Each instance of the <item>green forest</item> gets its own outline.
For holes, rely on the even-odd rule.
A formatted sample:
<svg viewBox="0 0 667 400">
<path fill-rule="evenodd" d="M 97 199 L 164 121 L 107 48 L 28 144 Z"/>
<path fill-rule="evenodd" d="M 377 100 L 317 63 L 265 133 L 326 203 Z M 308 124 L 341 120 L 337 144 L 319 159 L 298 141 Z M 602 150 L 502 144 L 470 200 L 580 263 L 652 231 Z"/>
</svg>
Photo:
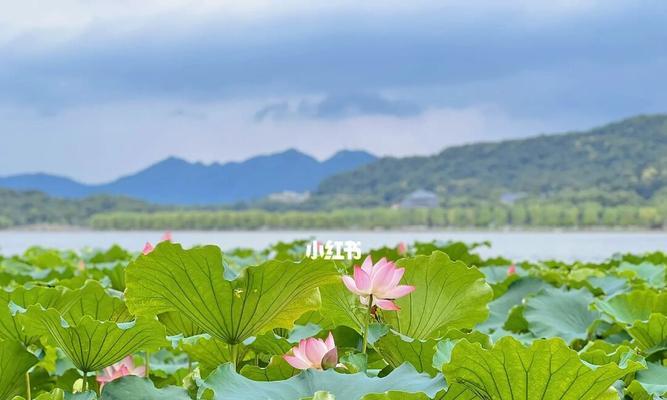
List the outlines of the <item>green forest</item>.
<svg viewBox="0 0 667 400">
<path fill-rule="evenodd" d="M 480 143 L 448 148 L 433 156 L 398 158 L 387 157 L 353 171 L 334 176 L 322 182 L 318 191 L 312 200 L 312 204 L 335 206 L 360 201 L 369 206 L 392 205 L 414 190 L 425 189 L 436 192 L 444 204 L 487 202 L 498 202 L 504 193 L 517 193 L 534 198 L 581 203 L 588 201 L 597 202 L 605 206 L 638 205 L 667 198 L 667 114 L 636 117 L 585 132 L 577 132 L 490 143 Z"/>
<path fill-rule="evenodd" d="M 106 196 L 96 196 L 78 200 L 73 200 L 54 198 L 36 191 L 18 192 L 0 188 L 0 229 L 15 226 L 39 224 L 78 225 L 87 225 L 91 216 L 100 213 L 116 211 L 149 212 L 165 208 L 147 204 L 143 202 L 129 198 Z"/>
<path fill-rule="evenodd" d="M 595 203 L 581 205 L 528 203 L 509 206 L 456 207 L 428 209 L 395 209 L 381 208 L 359 209 L 344 209 L 333 211 L 295 211 L 273 212 L 262 210 L 177 211 L 149 213 L 133 212 L 120 212 L 100 214 L 91 217 L 90 224 L 94 229 L 184 229 L 207 230 L 249 229 L 334 229 L 339 228 L 362 229 L 388 229 L 406 227 L 454 228 L 470 228 L 533 227 L 587 228 L 600 227 L 617 227 L 653 229 L 662 228 L 667 214 L 654 207 L 625 206 L 605 207 Z"/>
<path fill-rule="evenodd" d="M 44 224 L 82 226 L 105 230 L 112 229 L 186 229 L 209 230 L 244 229 L 349 229 L 388 229 L 406 227 L 452 228 L 469 228 L 490 229 L 508 227 L 542 228 L 547 227 L 571 228 L 622 227 L 649 229 L 663 229 L 667 220 L 667 202 L 639 205 L 629 205 L 625 204 L 612 206 L 590 201 L 578 204 L 570 202 L 548 202 L 525 199 L 512 204 L 457 204 L 431 209 L 406 209 L 383 207 L 359 208 L 343 208 L 336 210 L 288 210 L 272 211 L 261 209 L 189 209 L 155 206 L 131 199 L 105 196 L 98 196 L 80 200 L 68 200 L 52 198 L 37 192 L 14 192 L 0 189 L 0 229 L 28 225 Z"/>
</svg>

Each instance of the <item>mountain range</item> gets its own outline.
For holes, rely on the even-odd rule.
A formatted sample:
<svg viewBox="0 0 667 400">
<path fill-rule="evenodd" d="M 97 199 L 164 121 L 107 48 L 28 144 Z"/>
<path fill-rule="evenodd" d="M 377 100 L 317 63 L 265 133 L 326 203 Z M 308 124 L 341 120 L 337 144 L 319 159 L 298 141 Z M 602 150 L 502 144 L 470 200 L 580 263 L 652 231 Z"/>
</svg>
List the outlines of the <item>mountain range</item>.
<svg viewBox="0 0 667 400">
<path fill-rule="evenodd" d="M 667 200 L 667 114 L 634 117 L 586 131 L 544 135 L 524 139 L 450 147 L 432 156 L 398 158 L 386 157 L 351 171 L 333 176 L 324 180 L 312 200 L 325 199 L 341 207 L 352 198 L 366 206 L 394 204 L 415 190 L 424 189 L 437 193 L 444 204 L 468 204 L 480 201 L 498 202 L 506 194 L 519 195 L 536 199 L 575 202 L 593 201 L 605 205 L 639 204 L 659 198 Z"/>
<path fill-rule="evenodd" d="M 270 194 L 286 191 L 302 192 L 315 190 L 322 180 L 330 176 L 357 168 L 376 159 L 372 154 L 362 151 L 340 151 L 327 160 L 321 162 L 310 156 L 293 149 L 278 153 L 254 157 L 242 162 L 216 163 L 211 164 L 193 163 L 174 157 L 170 157 L 134 174 L 122 177 L 109 183 L 94 185 L 81 183 L 71 179 L 47 174 L 24 174 L 5 177 L 0 177 L 0 188 L 23 191 L 32 190 L 43 192 L 50 196 L 68 199 L 76 199 L 99 194 L 129 197 L 156 204 L 183 205 L 204 205 L 229 204 L 263 198 Z"/>
<path fill-rule="evenodd" d="M 434 192 L 442 205 L 471 205 L 503 202 L 507 198 L 557 202 L 564 204 L 592 202 L 605 206 L 653 204 L 667 209 L 667 114 L 634 117 L 586 131 L 544 135 L 523 139 L 449 147 L 434 155 L 397 158 L 393 157 L 378 158 L 364 151 L 342 151 L 322 162 L 295 150 L 255 157 L 242 162 L 205 165 L 171 157 L 132 175 L 102 185 L 87 185 L 65 178 L 43 174 L 22 175 L 0 178 L 0 187 L 15 190 L 37 190 L 55 197 L 73 199 L 100 194 L 128 197 L 159 205 L 197 206 L 202 205 L 227 205 L 243 203 L 242 207 L 257 207 L 273 209 L 298 208 L 308 210 L 356 207 L 386 206 L 396 204 L 414 191 L 423 190 Z M 285 191 L 312 192 L 310 199 L 300 204 L 276 204 L 266 200 L 267 195 Z"/>
</svg>

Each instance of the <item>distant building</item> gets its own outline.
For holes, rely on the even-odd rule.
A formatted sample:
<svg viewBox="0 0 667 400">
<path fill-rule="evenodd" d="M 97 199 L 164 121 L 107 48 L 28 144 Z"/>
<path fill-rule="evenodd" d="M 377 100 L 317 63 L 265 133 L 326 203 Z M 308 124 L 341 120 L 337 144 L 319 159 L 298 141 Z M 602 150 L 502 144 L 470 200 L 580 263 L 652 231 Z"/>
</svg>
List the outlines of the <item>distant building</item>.
<svg viewBox="0 0 667 400">
<path fill-rule="evenodd" d="M 435 208 L 439 207 L 439 201 L 438 197 L 435 193 L 425 190 L 420 189 L 413 192 L 407 196 L 400 202 L 399 207 L 402 208 Z"/>
<path fill-rule="evenodd" d="M 295 204 L 301 203 L 306 201 L 310 196 L 310 192 L 303 192 L 303 193 L 291 191 L 285 191 L 281 192 L 275 193 L 269 195 L 268 199 L 272 201 L 284 203 Z"/>
<path fill-rule="evenodd" d="M 500 197 L 501 204 L 502 203 L 508 205 L 512 205 L 517 201 L 527 196 L 523 193 L 503 193 Z"/>
</svg>

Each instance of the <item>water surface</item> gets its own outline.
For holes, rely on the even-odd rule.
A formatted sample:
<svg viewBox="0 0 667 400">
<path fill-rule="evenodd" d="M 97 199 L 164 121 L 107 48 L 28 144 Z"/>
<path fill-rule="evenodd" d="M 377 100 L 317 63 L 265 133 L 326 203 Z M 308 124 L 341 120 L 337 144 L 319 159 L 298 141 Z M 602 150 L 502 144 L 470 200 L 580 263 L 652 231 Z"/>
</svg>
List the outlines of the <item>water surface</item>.
<svg viewBox="0 0 667 400">
<path fill-rule="evenodd" d="M 321 241 L 332 240 L 350 240 L 361 241 L 363 249 L 385 245 L 394 246 L 400 241 L 459 240 L 468 242 L 491 241 L 492 247 L 479 250 L 485 256 L 501 255 L 516 260 L 560 259 L 565 260 L 601 261 L 619 252 L 643 253 L 656 250 L 667 251 L 667 233 L 663 232 L 489 232 L 443 231 L 215 231 L 179 231 L 173 233 L 174 240 L 188 247 L 199 244 L 216 244 L 225 249 L 241 246 L 260 249 L 274 242 L 313 237 Z M 36 231 L 0 231 L 0 253 L 4 255 L 18 254 L 35 245 L 65 249 L 81 249 L 85 247 L 106 248 L 115 243 L 131 250 L 140 251 L 146 241 L 158 242 L 163 233 L 155 231 L 64 231 L 58 232 Z"/>
</svg>

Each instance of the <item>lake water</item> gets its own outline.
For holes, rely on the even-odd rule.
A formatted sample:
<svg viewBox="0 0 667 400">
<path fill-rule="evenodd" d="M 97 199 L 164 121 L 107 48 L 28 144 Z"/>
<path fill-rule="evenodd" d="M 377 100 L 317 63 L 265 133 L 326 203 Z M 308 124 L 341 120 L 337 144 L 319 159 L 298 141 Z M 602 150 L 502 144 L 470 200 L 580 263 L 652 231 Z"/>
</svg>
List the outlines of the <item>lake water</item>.
<svg viewBox="0 0 667 400">
<path fill-rule="evenodd" d="M 199 244 L 216 244 L 225 249 L 241 246 L 259 249 L 272 243 L 312 237 L 321 241 L 334 240 L 351 240 L 360 241 L 363 249 L 385 245 L 394 246 L 401 241 L 458 240 L 468 242 L 490 241 L 493 247 L 481 249 L 480 253 L 485 256 L 500 255 L 516 260 L 532 260 L 549 259 L 593 261 L 603 260 L 618 252 L 642 253 L 656 250 L 667 251 L 667 233 L 661 232 L 468 232 L 442 231 L 259 231 L 225 231 L 217 232 L 179 231 L 173 233 L 174 241 L 182 243 L 186 247 Z M 65 249 L 81 249 L 85 247 L 104 248 L 117 244 L 129 249 L 139 251 L 147 241 L 158 242 L 163 232 L 139 231 L 64 231 L 60 232 L 32 231 L 0 231 L 0 254 L 7 255 L 17 254 L 34 245 Z"/>
</svg>

